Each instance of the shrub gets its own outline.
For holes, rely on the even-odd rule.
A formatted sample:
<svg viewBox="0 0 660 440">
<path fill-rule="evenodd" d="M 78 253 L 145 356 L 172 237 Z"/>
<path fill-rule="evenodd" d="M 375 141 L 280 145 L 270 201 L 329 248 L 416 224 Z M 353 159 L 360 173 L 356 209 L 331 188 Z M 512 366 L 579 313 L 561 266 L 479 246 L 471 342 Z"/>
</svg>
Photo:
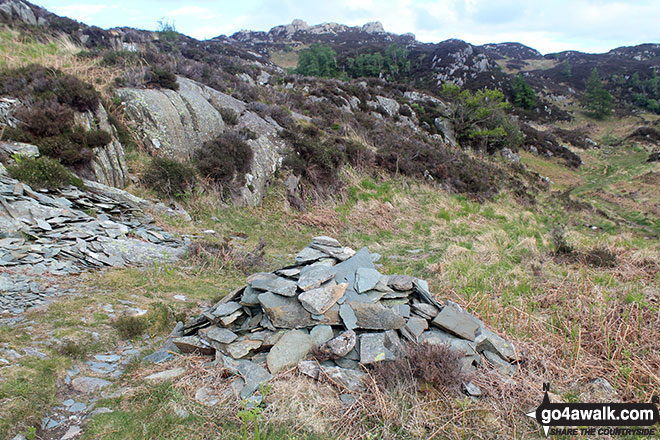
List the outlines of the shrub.
<svg viewBox="0 0 660 440">
<path fill-rule="evenodd" d="M 132 316 L 124 315 L 114 320 L 112 325 L 117 331 L 122 339 L 130 340 L 141 336 L 146 330 L 148 326 L 148 322 L 146 316 Z"/>
<path fill-rule="evenodd" d="M 251 251 L 239 249 L 226 238 L 222 243 L 219 243 L 207 240 L 195 241 L 188 246 L 188 256 L 192 258 L 197 264 L 214 267 L 220 267 L 229 266 L 247 273 L 263 267 L 266 264 L 264 260 L 266 243 L 261 238 L 255 248 Z"/>
<path fill-rule="evenodd" d="M 232 132 L 227 132 L 214 139 L 203 144 L 201 148 L 196 151 L 195 155 L 195 159 L 198 169 L 203 176 L 211 179 L 217 183 L 223 185 L 231 183 L 241 186 L 245 184 L 245 175 L 250 169 L 251 162 L 253 158 L 253 152 L 249 145 L 237 134 Z"/>
<path fill-rule="evenodd" d="M 282 164 L 298 175 L 302 176 L 319 190 L 329 189 L 338 183 L 338 170 L 345 160 L 344 153 L 338 148 L 336 144 L 320 137 L 317 127 L 306 127 L 301 134 L 286 129 L 281 136 L 289 142 L 292 148 Z"/>
<path fill-rule="evenodd" d="M 58 353 L 64 356 L 69 357 L 73 359 L 84 359 L 87 355 L 89 348 L 88 346 L 78 341 L 66 340 L 58 347 Z"/>
<path fill-rule="evenodd" d="M 585 264 L 596 267 L 611 268 L 615 266 L 617 262 L 617 258 L 615 253 L 610 250 L 606 248 L 600 247 L 596 247 L 584 253 L 583 260 Z"/>
<path fill-rule="evenodd" d="M 182 198 L 194 187 L 195 179 L 194 169 L 190 166 L 173 159 L 160 157 L 155 157 L 149 163 L 146 168 L 142 177 L 142 182 L 148 187 L 156 191 L 160 196 L 178 199 Z"/>
<path fill-rule="evenodd" d="M 314 43 L 307 49 L 302 50 L 299 55 L 296 72 L 302 75 L 312 76 L 327 77 L 333 76 L 337 73 L 336 52 L 330 46 Z"/>
<path fill-rule="evenodd" d="M 560 225 L 554 227 L 551 232 L 551 236 L 555 251 L 555 255 L 572 255 L 574 251 L 573 247 L 569 245 L 566 240 L 565 233 L 565 228 Z"/>
<path fill-rule="evenodd" d="M 24 182 L 33 187 L 40 188 L 56 189 L 72 185 L 82 187 L 83 183 L 81 179 L 77 177 L 57 160 L 46 157 L 32 158 L 18 156 L 16 159 L 16 164 L 8 166 L 7 170 L 10 176 L 15 179 Z"/>
<path fill-rule="evenodd" d="M 0 73 L 0 94 L 23 98 L 34 101 L 46 101 L 55 100 L 59 103 L 81 112 L 97 110 L 99 102 L 99 96 L 92 86 L 71 75 L 65 74 L 58 70 L 34 64 L 22 68 L 6 70 Z"/>
<path fill-rule="evenodd" d="M 83 82 L 74 76 L 68 75 L 63 75 L 54 85 L 54 92 L 57 96 L 60 103 L 65 104 L 81 112 L 94 111 L 98 108 L 99 100 L 99 95 L 92 86 Z"/>
<path fill-rule="evenodd" d="M 219 110 L 219 112 L 224 122 L 230 125 L 236 125 L 238 122 L 239 116 L 237 112 L 230 108 L 224 108 L 224 107 Z"/>
<path fill-rule="evenodd" d="M 420 381 L 441 389 L 448 389 L 459 390 L 464 377 L 462 366 L 461 355 L 445 344 L 409 343 L 406 348 L 403 359 L 393 361 L 376 363 L 373 367 L 375 380 L 386 387 L 391 388 L 402 384 L 410 386 Z"/>
<path fill-rule="evenodd" d="M 159 88 L 164 88 L 174 90 L 178 90 L 179 86 L 176 75 L 174 73 L 169 67 L 151 67 L 145 74 L 144 79 L 147 84 Z"/>
<path fill-rule="evenodd" d="M 38 101 L 30 106 L 23 106 L 16 112 L 16 116 L 21 122 L 22 127 L 35 136 L 40 137 L 56 136 L 64 132 L 73 123 L 73 112 L 69 107 L 59 103 L 53 99 L 46 101 Z"/>
</svg>

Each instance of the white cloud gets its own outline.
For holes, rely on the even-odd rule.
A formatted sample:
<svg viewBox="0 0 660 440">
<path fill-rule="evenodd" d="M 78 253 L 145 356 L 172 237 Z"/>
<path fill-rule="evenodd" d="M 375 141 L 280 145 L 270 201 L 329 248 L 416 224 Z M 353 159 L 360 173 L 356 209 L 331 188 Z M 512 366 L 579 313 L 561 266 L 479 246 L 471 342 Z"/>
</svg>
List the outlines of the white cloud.
<svg viewBox="0 0 660 440">
<path fill-rule="evenodd" d="M 206 7 L 192 6 L 185 6 L 169 11 L 167 15 L 174 17 L 194 17 L 198 19 L 211 19 L 215 17 L 214 13 L 210 9 Z"/>
<path fill-rule="evenodd" d="M 92 21 L 92 19 L 100 13 L 110 8 L 114 8 L 117 6 L 110 6 L 103 4 L 73 4 L 69 5 L 54 7 L 52 9 L 57 15 L 63 15 L 83 22 Z"/>
</svg>

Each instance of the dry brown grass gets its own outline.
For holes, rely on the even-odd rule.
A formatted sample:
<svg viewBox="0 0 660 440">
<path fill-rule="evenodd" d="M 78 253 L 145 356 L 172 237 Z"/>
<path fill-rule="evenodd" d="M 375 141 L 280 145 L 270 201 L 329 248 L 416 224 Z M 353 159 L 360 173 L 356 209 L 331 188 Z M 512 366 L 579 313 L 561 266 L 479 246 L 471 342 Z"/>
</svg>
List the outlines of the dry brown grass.
<svg viewBox="0 0 660 440">
<path fill-rule="evenodd" d="M 17 68 L 26 66 L 30 64 L 38 64 L 61 70 L 65 73 L 73 75 L 95 87 L 106 100 L 110 100 L 109 89 L 117 73 L 116 69 L 100 66 L 100 57 L 89 58 L 76 56 L 85 49 L 74 43 L 68 35 L 51 36 L 47 41 L 42 43 L 34 41 L 33 37 L 27 37 L 14 30 L 0 29 L 2 36 L 2 50 L 0 50 L 0 66 L 7 68 Z"/>
</svg>

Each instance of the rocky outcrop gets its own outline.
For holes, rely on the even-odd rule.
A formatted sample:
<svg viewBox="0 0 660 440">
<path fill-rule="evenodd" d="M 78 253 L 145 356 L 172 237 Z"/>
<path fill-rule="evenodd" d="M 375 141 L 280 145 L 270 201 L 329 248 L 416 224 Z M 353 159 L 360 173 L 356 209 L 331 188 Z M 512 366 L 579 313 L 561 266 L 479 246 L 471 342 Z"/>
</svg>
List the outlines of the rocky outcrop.
<svg viewBox="0 0 660 440">
<path fill-rule="evenodd" d="M 98 128 L 111 134 L 112 139 L 110 143 L 104 146 L 94 149 L 95 156 L 91 165 L 94 179 L 101 184 L 118 188 L 124 188 L 128 182 L 128 172 L 123 147 L 119 141 L 117 136 L 116 129 L 109 123 L 107 113 L 104 106 L 100 105 L 95 112 L 79 113 L 75 115 L 76 124 L 84 127 L 88 130 Z"/>
<path fill-rule="evenodd" d="M 26 4 L 20 1 L 16 0 L 6 0 L 0 4 L 0 11 L 8 16 L 8 17 L 17 19 L 29 25 L 37 25 L 37 18 L 30 7 Z"/>
<path fill-rule="evenodd" d="M 191 159 L 195 151 L 208 141 L 223 133 L 228 127 L 222 116 L 223 111 L 231 110 L 239 115 L 235 130 L 248 129 L 256 136 L 246 142 L 254 151 L 254 158 L 247 175 L 245 185 L 232 191 L 232 201 L 239 205 L 256 205 L 263 199 L 267 185 L 282 162 L 284 143 L 278 136 L 279 127 L 272 121 L 267 121 L 255 113 L 247 110 L 245 103 L 225 94 L 183 77 L 178 77 L 179 90 L 122 88 L 117 91 L 118 95 L 124 103 L 126 115 L 133 125 L 135 131 L 152 153 L 184 160 Z"/>
</svg>

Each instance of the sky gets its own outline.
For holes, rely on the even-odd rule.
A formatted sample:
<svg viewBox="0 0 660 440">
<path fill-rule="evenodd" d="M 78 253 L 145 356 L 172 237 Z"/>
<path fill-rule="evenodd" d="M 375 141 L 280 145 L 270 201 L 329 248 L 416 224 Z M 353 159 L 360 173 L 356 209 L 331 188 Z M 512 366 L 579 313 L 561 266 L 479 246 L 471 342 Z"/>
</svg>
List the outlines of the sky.
<svg viewBox="0 0 660 440">
<path fill-rule="evenodd" d="M 421 42 L 437 42 L 452 38 L 458 38 L 474 44 L 506 42 L 520 42 L 545 53 L 573 50 L 598 53 L 617 47 L 646 43 L 660 43 L 660 0 L 631 0 L 627 1 L 597 0 L 398 0 L 341 0 L 325 1 L 281 0 L 203 0 L 189 1 L 167 0 L 32 0 L 54 13 L 104 28 L 123 26 L 152 30 L 157 29 L 159 20 L 173 23 L 178 31 L 198 39 L 208 39 L 222 34 L 229 35 L 243 29 L 268 31 L 273 26 L 290 23 L 294 18 L 302 19 L 311 25 L 326 22 L 336 22 L 353 26 L 379 20 L 387 32 L 402 33 L 413 32 Z"/>
</svg>

